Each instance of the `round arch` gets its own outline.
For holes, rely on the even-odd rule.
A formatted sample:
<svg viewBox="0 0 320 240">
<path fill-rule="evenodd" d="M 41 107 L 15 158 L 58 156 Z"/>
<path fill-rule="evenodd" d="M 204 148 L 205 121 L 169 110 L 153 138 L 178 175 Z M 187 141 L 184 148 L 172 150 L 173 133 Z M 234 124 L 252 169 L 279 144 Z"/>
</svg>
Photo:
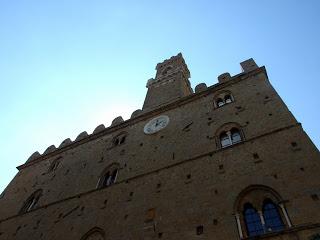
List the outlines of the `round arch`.
<svg viewBox="0 0 320 240">
<path fill-rule="evenodd" d="M 80 240 L 105 240 L 105 233 L 102 229 L 98 227 L 95 227 L 91 229 L 86 233 L 82 236 Z"/>
</svg>

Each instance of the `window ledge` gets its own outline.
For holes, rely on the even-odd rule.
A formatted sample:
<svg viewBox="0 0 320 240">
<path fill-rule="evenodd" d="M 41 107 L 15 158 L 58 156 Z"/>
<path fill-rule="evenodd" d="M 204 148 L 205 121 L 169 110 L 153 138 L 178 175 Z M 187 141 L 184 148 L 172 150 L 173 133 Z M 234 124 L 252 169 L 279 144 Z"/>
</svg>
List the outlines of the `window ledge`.
<svg viewBox="0 0 320 240">
<path fill-rule="evenodd" d="M 291 227 L 280 231 L 270 232 L 258 236 L 246 237 L 241 239 L 244 240 L 249 240 L 262 239 L 266 239 L 271 238 L 278 235 L 285 235 L 289 233 L 302 231 L 304 230 L 316 228 L 320 228 L 320 223 L 307 223 L 309 224 L 304 224 Z"/>
</svg>

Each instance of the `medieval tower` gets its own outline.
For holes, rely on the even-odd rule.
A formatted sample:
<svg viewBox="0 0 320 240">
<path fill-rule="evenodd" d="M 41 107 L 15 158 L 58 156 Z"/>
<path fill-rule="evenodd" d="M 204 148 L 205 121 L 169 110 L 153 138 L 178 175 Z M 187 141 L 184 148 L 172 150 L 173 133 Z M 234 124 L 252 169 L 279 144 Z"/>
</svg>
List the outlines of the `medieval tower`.
<svg viewBox="0 0 320 240">
<path fill-rule="evenodd" d="M 224 73 L 218 77 L 218 83 L 208 87 L 203 83 L 192 89 L 189 81 L 190 73 L 182 55 L 178 55 L 156 65 L 156 77 L 147 82 L 148 91 L 142 109 L 134 111 L 127 121 L 117 116 L 109 127 L 100 124 L 91 135 L 84 131 L 73 141 L 66 139 L 58 147 L 50 146 L 43 154 L 35 153 L 23 164 L 17 167 L 19 171 L 0 197 L 0 240 L 109 240 L 132 240 L 155 239 L 175 240 L 182 239 L 230 240 L 235 239 L 320 240 L 320 157 L 319 152 L 269 82 L 265 67 L 258 67 L 252 58 L 241 63 L 242 72 L 234 76 Z"/>
</svg>

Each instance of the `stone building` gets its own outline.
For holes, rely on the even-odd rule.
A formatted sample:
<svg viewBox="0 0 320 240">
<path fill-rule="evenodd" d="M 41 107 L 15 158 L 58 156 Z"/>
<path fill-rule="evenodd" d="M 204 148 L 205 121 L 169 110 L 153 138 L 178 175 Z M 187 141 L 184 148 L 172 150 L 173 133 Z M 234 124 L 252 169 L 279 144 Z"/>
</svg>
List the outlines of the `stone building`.
<svg viewBox="0 0 320 240">
<path fill-rule="evenodd" d="M 190 74 L 182 55 L 178 55 L 156 65 L 157 75 L 147 83 L 148 90 L 142 110 L 133 111 L 131 118 L 125 121 L 120 117 L 115 118 L 110 127 L 98 126 L 92 134 L 82 133 L 73 141 L 66 139 L 58 147 L 50 146 L 43 154 L 35 153 L 22 165 L 17 167 L 19 171 L 0 197 L 0 239 L 35 240 L 89 240 L 195 239 L 221 240 L 232 239 L 294 239 L 313 240 L 320 239 L 320 163 L 319 152 L 269 82 L 265 67 L 258 67 L 252 58 L 241 63 L 242 72 L 234 76 L 224 73 L 218 77 L 218 83 L 208 87 L 203 83 L 196 86 L 194 93 L 189 81 Z"/>
</svg>

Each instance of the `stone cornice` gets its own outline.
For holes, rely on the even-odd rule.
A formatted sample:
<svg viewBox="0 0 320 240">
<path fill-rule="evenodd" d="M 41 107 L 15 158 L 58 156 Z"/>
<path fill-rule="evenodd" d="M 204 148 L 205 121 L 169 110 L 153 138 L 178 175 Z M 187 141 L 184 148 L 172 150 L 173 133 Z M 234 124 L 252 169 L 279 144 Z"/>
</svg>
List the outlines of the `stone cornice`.
<svg viewBox="0 0 320 240">
<path fill-rule="evenodd" d="M 264 73 L 268 79 L 266 70 L 264 66 L 261 67 L 249 72 L 245 72 L 235 75 L 230 80 L 223 83 L 218 83 L 213 85 L 209 87 L 204 91 L 198 93 L 194 93 L 190 95 L 152 110 L 144 113 L 136 117 L 127 120 L 114 126 L 111 126 L 97 133 L 88 135 L 88 136 L 78 141 L 73 142 L 67 146 L 59 148 L 45 155 L 41 155 L 41 156 L 29 162 L 27 162 L 17 167 L 18 170 L 21 170 L 51 157 L 58 155 L 66 151 L 74 148 L 78 146 L 112 133 L 129 126 L 148 119 L 160 114 L 164 112 L 187 104 L 195 100 L 199 99 L 222 89 L 231 85 L 235 84 L 248 78 L 252 76 L 260 73 Z"/>
</svg>

